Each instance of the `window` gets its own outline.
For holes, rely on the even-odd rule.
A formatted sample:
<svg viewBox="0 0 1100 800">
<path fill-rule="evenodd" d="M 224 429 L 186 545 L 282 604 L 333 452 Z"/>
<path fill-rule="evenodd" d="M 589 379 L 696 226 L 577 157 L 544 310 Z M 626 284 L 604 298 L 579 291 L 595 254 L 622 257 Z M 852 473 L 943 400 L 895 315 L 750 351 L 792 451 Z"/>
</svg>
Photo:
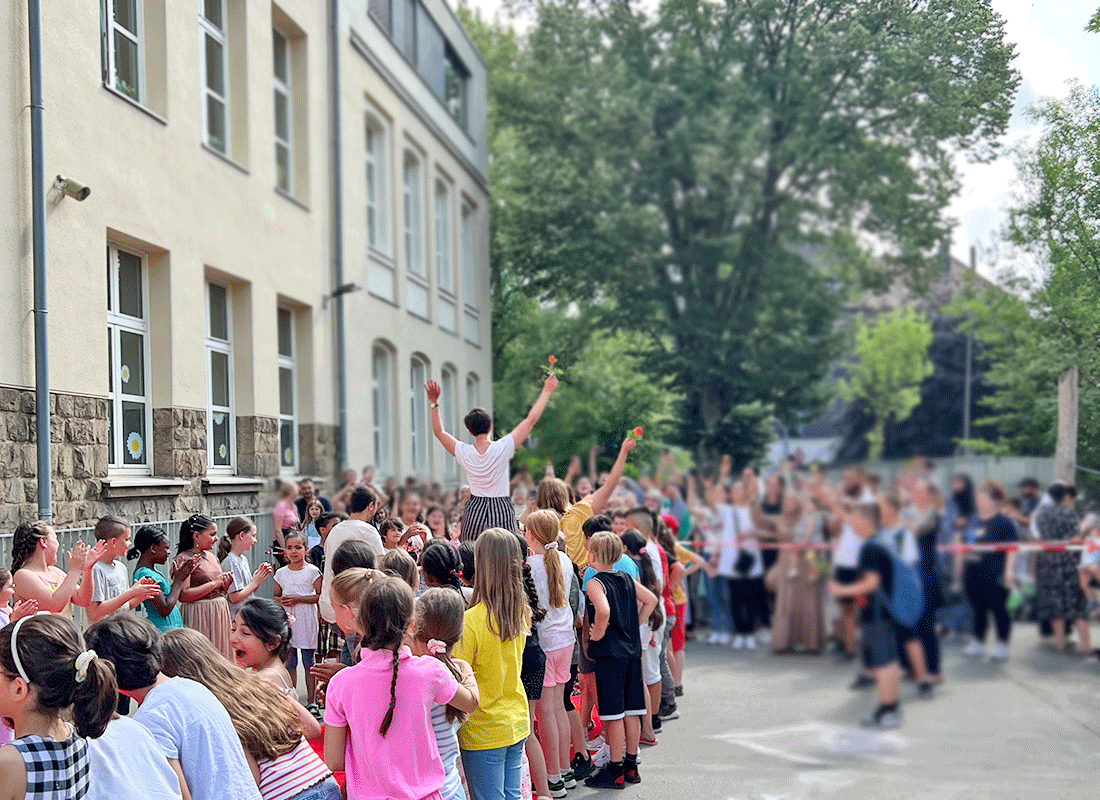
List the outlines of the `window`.
<svg viewBox="0 0 1100 800">
<path fill-rule="evenodd" d="M 428 288 L 427 273 L 424 262 L 423 233 L 423 204 L 420 161 L 413 153 L 406 151 L 404 162 L 403 193 L 405 263 L 408 280 L 408 290 L 407 303 L 409 309 L 412 313 L 428 319 Z"/>
<path fill-rule="evenodd" d="M 445 182 L 439 181 L 436 186 L 435 201 L 435 255 L 439 296 L 439 313 L 440 325 L 446 330 L 453 332 L 457 331 L 457 305 L 455 296 L 453 254 L 452 221 L 450 202 L 450 192 Z"/>
<path fill-rule="evenodd" d="M 207 283 L 208 307 L 208 328 L 206 342 L 208 369 L 207 439 L 209 472 L 231 472 L 234 464 L 235 444 L 233 406 L 233 358 L 231 332 L 230 295 L 228 288 L 214 283 Z"/>
<path fill-rule="evenodd" d="M 274 129 L 276 172 L 276 184 L 279 189 L 289 194 L 293 192 L 292 131 L 293 100 L 291 90 L 291 75 L 290 48 L 287 38 L 274 29 L 273 36 Z"/>
<path fill-rule="evenodd" d="M 386 146 L 386 131 L 377 115 L 368 112 L 365 119 L 365 183 L 366 221 L 368 252 L 368 287 L 372 293 L 390 302 L 396 302 L 395 275 L 394 266 L 391 259 L 391 234 L 389 224 L 389 210 L 390 206 L 387 177 L 388 152 Z"/>
<path fill-rule="evenodd" d="M 200 33 L 202 40 L 203 66 L 203 112 L 205 141 L 208 146 L 223 154 L 228 154 L 228 96 L 226 54 L 227 39 L 226 35 L 227 25 L 225 0 L 202 0 L 202 10 L 200 16 Z"/>
<path fill-rule="evenodd" d="M 411 412 L 411 436 L 412 470 L 415 475 L 423 477 L 428 474 L 428 445 L 427 438 L 428 426 L 426 394 L 423 388 L 428 379 L 428 370 L 425 361 L 413 355 L 410 366 Z"/>
<path fill-rule="evenodd" d="M 107 309 L 109 426 L 108 445 L 108 463 L 112 468 L 127 469 L 149 473 L 151 461 L 150 446 L 151 417 L 149 377 L 147 279 L 144 260 L 141 255 L 107 245 L 108 305 Z"/>
<path fill-rule="evenodd" d="M 368 7 L 369 12 L 374 18 L 380 26 L 388 35 L 392 35 L 392 0 L 369 0 Z"/>
<path fill-rule="evenodd" d="M 473 409 L 481 406 L 480 397 L 480 386 L 479 379 L 474 373 L 469 373 L 466 379 L 466 405 L 467 409 Z M 470 441 L 473 441 L 473 437 L 466 433 Z"/>
<path fill-rule="evenodd" d="M 144 10 L 142 0 L 108 0 L 107 8 L 109 17 L 105 32 L 105 81 L 109 86 L 136 101 L 142 102 L 146 91 L 144 83 Z"/>
<path fill-rule="evenodd" d="M 404 25 L 402 38 L 399 45 L 402 52 L 411 63 L 416 64 L 416 46 L 417 42 L 416 15 L 417 4 L 416 0 L 399 0 L 402 4 Z"/>
<path fill-rule="evenodd" d="M 441 372 L 441 386 L 440 405 L 441 417 L 444 429 L 453 435 L 458 436 L 456 408 L 456 375 L 453 369 L 449 367 L 444 367 Z M 454 458 L 444 458 L 445 478 L 453 480 L 458 478 L 457 462 Z"/>
<path fill-rule="evenodd" d="M 469 73 L 465 66 L 448 44 L 445 55 L 443 95 L 441 98 L 450 114 L 464 130 L 467 126 L 467 86 Z"/>
<path fill-rule="evenodd" d="M 470 205 L 463 205 L 462 212 L 461 246 L 464 317 L 464 336 L 467 341 L 477 346 L 480 342 L 479 334 L 480 320 L 478 298 L 478 286 L 475 255 L 475 211 Z"/>
<path fill-rule="evenodd" d="M 298 460 L 298 444 L 297 427 L 295 333 L 294 316 L 293 312 L 286 308 L 277 308 L 279 394 L 280 407 L 279 414 L 280 468 L 286 472 L 296 472 Z"/>
<path fill-rule="evenodd" d="M 392 399 L 393 395 L 392 370 L 392 360 L 390 350 L 382 344 L 376 344 L 373 349 L 372 362 L 373 437 L 374 441 L 375 463 L 379 475 L 392 475 L 394 471 L 392 447 L 392 433 L 395 427 L 393 417 Z"/>
</svg>

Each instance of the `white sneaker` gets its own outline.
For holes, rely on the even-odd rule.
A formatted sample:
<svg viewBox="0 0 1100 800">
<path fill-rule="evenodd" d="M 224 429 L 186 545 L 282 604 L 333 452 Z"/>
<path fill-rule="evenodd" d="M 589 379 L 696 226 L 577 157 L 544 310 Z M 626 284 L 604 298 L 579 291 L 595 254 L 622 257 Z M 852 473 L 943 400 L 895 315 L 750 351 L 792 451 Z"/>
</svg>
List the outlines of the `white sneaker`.
<svg viewBox="0 0 1100 800">
<path fill-rule="evenodd" d="M 1006 662 L 1009 658 L 1009 646 L 1005 643 L 999 643 L 994 647 L 991 657 L 994 661 Z"/>
<path fill-rule="evenodd" d="M 755 637 L 750 635 L 745 638 L 744 645 L 746 649 L 751 650 L 756 650 L 757 644 Z"/>
<path fill-rule="evenodd" d="M 732 649 L 737 650 L 743 649 L 745 645 L 745 641 L 743 636 L 737 635 L 733 640 L 732 645 Z"/>
<path fill-rule="evenodd" d="M 967 645 L 964 651 L 964 656 L 975 658 L 984 658 L 985 654 L 985 648 L 983 643 L 976 640 L 977 639 L 972 639 Z"/>
<path fill-rule="evenodd" d="M 719 643 L 720 634 L 716 631 L 712 631 L 706 641 L 706 644 L 711 645 L 715 645 Z"/>
<path fill-rule="evenodd" d="M 723 632 L 719 636 L 717 644 L 721 646 L 729 646 L 733 639 L 732 634 Z"/>
<path fill-rule="evenodd" d="M 767 645 L 770 644 L 772 639 L 770 629 L 766 628 L 762 628 L 756 633 L 756 638 L 759 643 L 763 645 Z"/>
</svg>

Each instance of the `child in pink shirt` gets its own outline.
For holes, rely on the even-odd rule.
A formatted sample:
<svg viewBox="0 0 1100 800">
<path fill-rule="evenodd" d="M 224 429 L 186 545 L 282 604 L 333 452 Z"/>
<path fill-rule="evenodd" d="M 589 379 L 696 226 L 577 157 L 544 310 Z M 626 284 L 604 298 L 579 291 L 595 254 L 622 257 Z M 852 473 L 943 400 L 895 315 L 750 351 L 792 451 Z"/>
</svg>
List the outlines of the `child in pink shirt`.
<svg viewBox="0 0 1100 800">
<path fill-rule="evenodd" d="M 360 800 L 440 800 L 445 773 L 438 751 L 431 716 L 434 704 L 449 705 L 469 714 L 478 708 L 478 691 L 472 673 L 465 673 L 460 684 L 438 659 L 413 656 L 402 641 L 413 617 L 413 592 L 401 579 L 376 576 L 364 594 L 358 618 L 362 639 L 361 662 L 332 676 L 326 692 L 325 760 L 330 769 L 346 771 L 348 796 Z M 377 702 L 388 695 L 389 704 Z"/>
</svg>

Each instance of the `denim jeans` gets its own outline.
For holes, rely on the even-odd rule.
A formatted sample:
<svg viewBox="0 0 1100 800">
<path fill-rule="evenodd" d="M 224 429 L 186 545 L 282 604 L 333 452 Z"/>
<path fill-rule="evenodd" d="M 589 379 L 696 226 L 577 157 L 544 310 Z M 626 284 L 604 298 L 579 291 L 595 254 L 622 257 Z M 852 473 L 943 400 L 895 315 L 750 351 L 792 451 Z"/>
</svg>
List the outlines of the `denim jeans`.
<svg viewBox="0 0 1100 800">
<path fill-rule="evenodd" d="M 677 619 L 674 614 L 666 617 L 660 649 L 660 664 L 662 680 L 662 705 L 670 706 L 675 705 L 675 686 L 672 674 L 667 659 L 667 654 L 670 643 L 672 629 Z"/>
<path fill-rule="evenodd" d="M 712 578 L 701 572 L 710 606 L 710 624 L 712 632 L 721 633 L 732 633 L 732 622 L 730 614 L 730 602 L 728 592 L 728 581 L 720 576 Z"/>
<path fill-rule="evenodd" d="M 292 800 L 342 800 L 342 793 L 339 785 L 335 779 L 331 776 L 323 782 L 307 789 L 298 795 L 293 796 Z"/>
<path fill-rule="evenodd" d="M 460 750 L 471 800 L 521 800 L 521 766 L 525 739 L 511 746 L 485 750 Z"/>
</svg>

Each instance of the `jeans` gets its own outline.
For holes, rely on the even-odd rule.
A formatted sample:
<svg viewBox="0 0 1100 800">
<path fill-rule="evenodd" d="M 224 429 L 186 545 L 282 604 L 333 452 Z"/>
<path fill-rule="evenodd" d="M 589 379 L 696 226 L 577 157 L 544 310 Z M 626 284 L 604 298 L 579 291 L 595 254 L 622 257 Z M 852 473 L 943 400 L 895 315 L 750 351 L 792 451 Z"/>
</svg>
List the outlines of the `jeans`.
<svg viewBox="0 0 1100 800">
<path fill-rule="evenodd" d="M 670 642 L 672 629 L 676 621 L 676 617 L 674 614 L 666 617 L 661 641 L 660 656 L 660 665 L 662 681 L 662 705 L 671 706 L 675 705 L 675 685 L 667 659 L 667 654 Z"/>
<path fill-rule="evenodd" d="M 301 648 L 303 670 L 308 671 L 315 663 L 315 650 L 311 649 Z M 291 648 L 285 664 L 286 669 L 292 673 L 297 669 L 299 648 Z"/>
<path fill-rule="evenodd" d="M 510 746 L 485 750 L 460 750 L 469 791 L 473 800 L 521 800 L 521 764 L 526 739 Z"/>
<path fill-rule="evenodd" d="M 342 793 L 339 785 L 335 779 L 331 776 L 324 781 L 292 797 L 291 800 L 342 800 Z"/>
<path fill-rule="evenodd" d="M 732 630 L 728 591 L 728 579 L 718 576 L 712 578 L 704 573 L 701 573 L 704 583 L 710 607 L 710 624 L 712 632 L 729 634 Z"/>
</svg>

